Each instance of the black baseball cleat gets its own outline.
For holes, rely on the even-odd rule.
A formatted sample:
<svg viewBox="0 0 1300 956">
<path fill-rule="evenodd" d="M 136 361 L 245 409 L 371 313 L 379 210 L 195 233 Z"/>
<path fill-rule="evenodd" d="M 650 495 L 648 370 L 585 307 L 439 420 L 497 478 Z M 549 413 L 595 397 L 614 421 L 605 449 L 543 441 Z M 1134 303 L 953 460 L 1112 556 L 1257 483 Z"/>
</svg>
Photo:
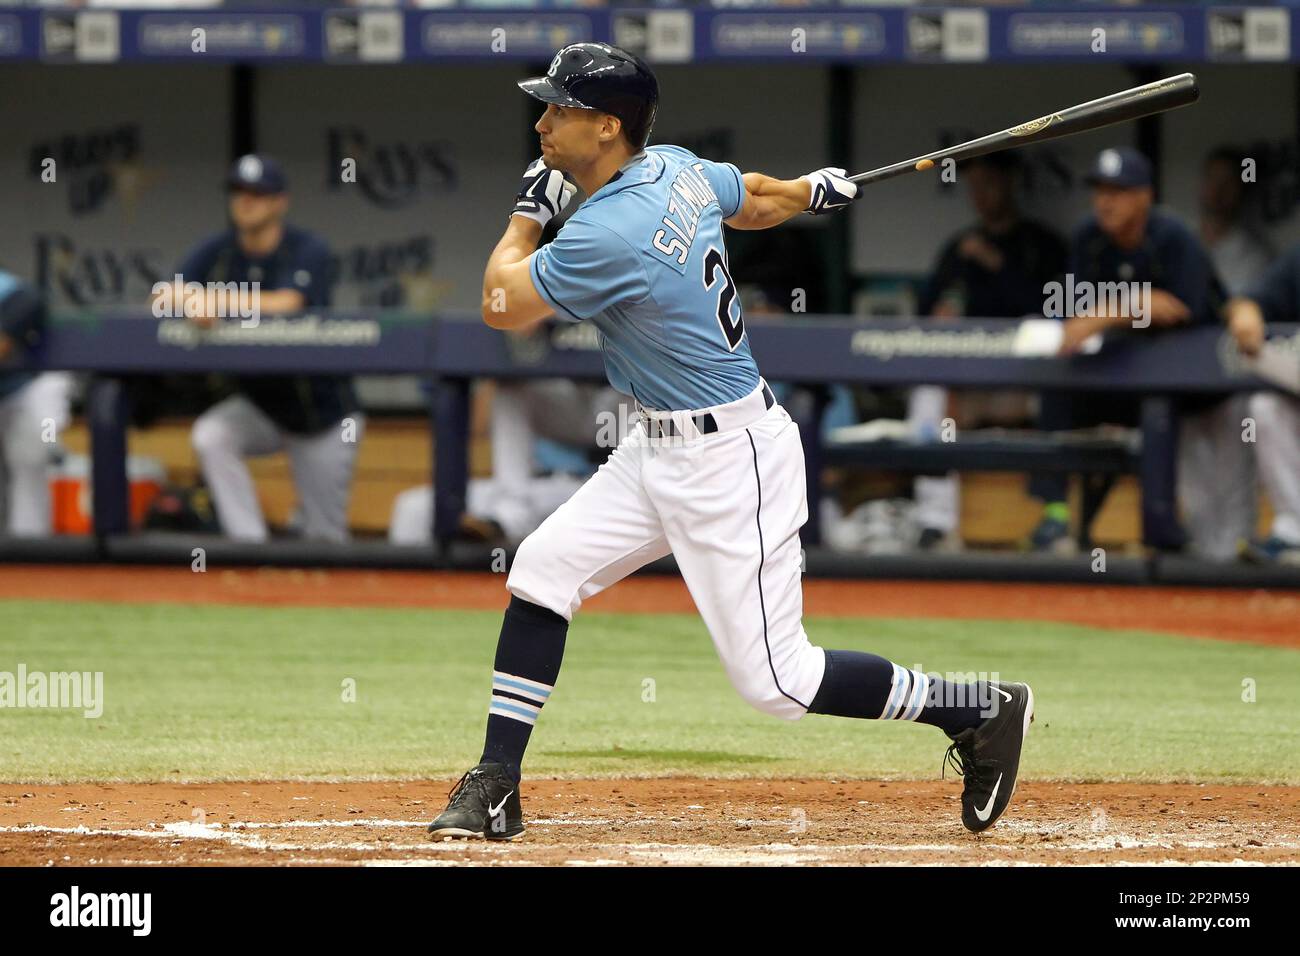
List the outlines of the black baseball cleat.
<svg viewBox="0 0 1300 956">
<path fill-rule="evenodd" d="M 481 763 L 464 774 L 450 793 L 448 807 L 427 827 L 432 838 L 483 838 L 497 840 L 511 840 L 524 832 L 518 786 L 499 763 Z"/>
<path fill-rule="evenodd" d="M 1034 714 L 1033 690 L 1025 683 L 989 684 L 996 697 L 997 711 L 976 727 L 968 729 L 953 737 L 944 761 L 965 778 L 962 796 L 962 822 L 969 831 L 978 833 L 991 827 L 1005 811 L 1014 793 L 1023 743 Z"/>
</svg>

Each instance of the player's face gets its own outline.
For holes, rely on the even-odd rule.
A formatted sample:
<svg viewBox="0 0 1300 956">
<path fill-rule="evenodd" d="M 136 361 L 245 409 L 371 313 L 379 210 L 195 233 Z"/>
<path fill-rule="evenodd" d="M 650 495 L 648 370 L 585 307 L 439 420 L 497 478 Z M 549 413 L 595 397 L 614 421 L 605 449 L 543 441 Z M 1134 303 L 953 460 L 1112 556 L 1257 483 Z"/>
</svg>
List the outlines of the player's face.
<svg viewBox="0 0 1300 956">
<path fill-rule="evenodd" d="M 610 118 L 597 110 L 563 107 L 550 104 L 534 126 L 540 137 L 543 158 L 549 168 L 571 172 L 588 166 L 599 157 L 602 130 L 608 132 Z"/>
<path fill-rule="evenodd" d="M 1100 227 L 1108 235 L 1117 236 L 1126 233 L 1147 217 L 1152 203 L 1152 190 L 1146 187 L 1129 188 L 1102 184 L 1094 187 L 1092 194 L 1092 206 Z"/>
<path fill-rule="evenodd" d="M 288 200 L 284 194 L 270 195 L 239 189 L 231 192 L 229 202 L 230 219 L 238 231 L 257 231 L 283 218 L 287 210 Z"/>
</svg>

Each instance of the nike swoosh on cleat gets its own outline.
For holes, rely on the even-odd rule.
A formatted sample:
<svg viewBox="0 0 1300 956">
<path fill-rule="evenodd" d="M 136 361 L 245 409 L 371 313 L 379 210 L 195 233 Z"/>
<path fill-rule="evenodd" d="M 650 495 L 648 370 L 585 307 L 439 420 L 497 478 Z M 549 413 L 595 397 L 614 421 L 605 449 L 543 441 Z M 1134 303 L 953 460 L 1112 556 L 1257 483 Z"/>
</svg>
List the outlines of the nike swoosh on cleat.
<svg viewBox="0 0 1300 956">
<path fill-rule="evenodd" d="M 994 685 L 990 685 L 997 693 L 1001 695 L 1005 698 L 1007 702 L 1011 702 L 1012 698 L 1011 694 Z"/>
<path fill-rule="evenodd" d="M 975 808 L 975 816 L 982 822 L 987 821 L 990 817 L 1003 774 L 1000 774 L 987 803 L 983 809 Z"/>
<path fill-rule="evenodd" d="M 489 816 L 494 817 L 499 814 L 506 801 L 514 792 L 513 790 L 505 795 L 499 804 L 494 807 L 489 806 Z"/>
</svg>

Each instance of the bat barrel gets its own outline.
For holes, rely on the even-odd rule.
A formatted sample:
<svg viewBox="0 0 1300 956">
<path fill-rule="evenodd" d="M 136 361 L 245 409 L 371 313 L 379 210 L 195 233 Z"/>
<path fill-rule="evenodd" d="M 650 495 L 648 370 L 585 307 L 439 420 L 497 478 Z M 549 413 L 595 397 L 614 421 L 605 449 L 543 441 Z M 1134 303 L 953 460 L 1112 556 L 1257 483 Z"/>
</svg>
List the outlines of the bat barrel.
<svg viewBox="0 0 1300 956">
<path fill-rule="evenodd" d="M 1184 73 L 1074 106 L 971 141 L 850 177 L 850 181 L 860 185 L 877 182 L 929 167 L 946 159 L 962 161 L 990 153 L 1097 129 L 1191 104 L 1199 98 L 1199 88 L 1194 74 Z"/>
</svg>

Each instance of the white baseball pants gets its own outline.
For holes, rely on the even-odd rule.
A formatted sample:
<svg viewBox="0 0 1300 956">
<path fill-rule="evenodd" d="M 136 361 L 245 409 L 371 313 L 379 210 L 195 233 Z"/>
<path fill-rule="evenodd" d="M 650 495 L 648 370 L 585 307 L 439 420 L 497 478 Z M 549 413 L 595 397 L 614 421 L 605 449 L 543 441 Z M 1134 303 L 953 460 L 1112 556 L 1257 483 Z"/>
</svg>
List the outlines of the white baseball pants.
<svg viewBox="0 0 1300 956">
<path fill-rule="evenodd" d="M 1300 401 L 1283 394 L 1269 391 L 1251 394 L 1249 401 L 1249 412 L 1256 422 L 1257 432 L 1254 446 L 1261 482 L 1266 490 L 1274 510 L 1272 534 L 1290 543 L 1300 544 Z"/>
<path fill-rule="evenodd" d="M 1256 519 L 1256 466 L 1251 445 L 1242 440 L 1243 420 L 1248 412 L 1247 395 L 1234 395 L 1203 411 L 1183 416 L 1180 425 L 1177 468 L 1178 495 L 1189 548 L 1195 555 L 1212 560 L 1228 561 L 1237 558 L 1240 542 L 1251 537 Z"/>
<path fill-rule="evenodd" d="M 651 423 L 642 419 L 595 474 L 520 545 L 506 585 L 513 594 L 570 619 L 582 602 L 649 562 L 673 553 L 732 684 L 746 701 L 761 711 L 790 720 L 803 716 L 821 685 L 825 664 L 823 649 L 811 644 L 802 626 L 801 547 L 798 532 L 807 517 L 804 459 L 797 425 L 778 403 L 766 409 L 762 386 L 752 394 L 728 405 L 691 412 L 646 412 L 651 419 L 672 421 L 678 437 L 652 437 Z M 720 430 L 703 436 L 690 416 L 712 412 Z"/>
<path fill-rule="evenodd" d="M 45 440 L 52 433 L 57 443 L 70 419 L 70 396 L 73 384 L 72 375 L 64 372 L 48 372 L 39 375 L 21 388 L 0 400 L 0 454 L 3 458 L 0 485 L 4 490 L 8 533 L 15 536 L 46 536 L 52 532 L 52 508 L 49 483 L 49 469 L 56 444 Z"/>
<path fill-rule="evenodd" d="M 960 517 L 960 477 L 955 471 L 942 476 L 917 476 L 913 482 L 917 525 L 923 529 L 930 528 L 949 534 L 957 531 Z M 946 388 L 939 386 L 916 386 L 909 391 L 907 402 L 907 423 L 913 436 L 931 435 L 937 438 L 941 432 L 943 420 L 948 417 L 949 392 Z"/>
<path fill-rule="evenodd" d="M 312 436 L 284 432 L 249 399 L 236 394 L 218 403 L 196 418 L 190 439 L 199 458 L 223 533 L 236 540 L 265 541 L 269 535 L 251 475 L 244 459 L 288 451 L 302 520 L 303 537 L 340 542 L 349 539 L 348 505 L 356 453 L 364 431 L 365 417 L 359 411 L 350 417 L 356 422 L 351 434 L 345 434 L 341 423 Z"/>
</svg>

